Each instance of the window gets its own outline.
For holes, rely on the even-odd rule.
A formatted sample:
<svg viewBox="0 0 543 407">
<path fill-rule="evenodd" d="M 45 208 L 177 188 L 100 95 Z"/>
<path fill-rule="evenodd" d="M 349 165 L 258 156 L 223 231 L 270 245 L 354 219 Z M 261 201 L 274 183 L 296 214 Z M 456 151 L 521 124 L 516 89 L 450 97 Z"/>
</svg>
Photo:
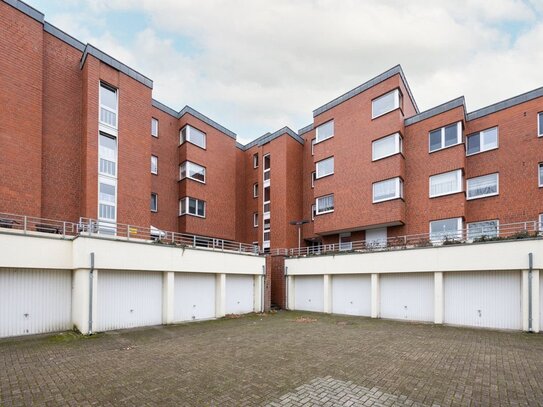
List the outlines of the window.
<svg viewBox="0 0 543 407">
<path fill-rule="evenodd" d="M 498 236 L 498 220 L 493 220 L 489 221 L 485 221 L 469 223 L 467 226 L 467 238 L 471 240 L 484 237 L 491 238 Z"/>
<path fill-rule="evenodd" d="M 543 136 L 543 112 L 540 112 L 538 115 L 538 136 L 541 137 Z"/>
<path fill-rule="evenodd" d="M 430 190 L 429 194 L 430 198 L 461 192 L 462 190 L 462 170 L 456 170 L 449 172 L 445 173 L 436 175 L 430 177 Z"/>
<path fill-rule="evenodd" d="M 498 147 L 498 126 L 493 128 L 489 129 L 467 136 L 466 140 L 467 144 L 467 150 L 466 154 L 470 155 L 494 149 Z"/>
<path fill-rule="evenodd" d="M 151 193 L 151 195 L 150 208 L 151 212 L 157 212 L 158 208 L 158 195 L 155 193 Z"/>
<path fill-rule="evenodd" d="M 373 100 L 372 103 L 372 119 L 376 118 L 400 107 L 401 103 L 401 95 L 400 90 L 396 89 Z"/>
<path fill-rule="evenodd" d="M 253 213 L 253 225 L 254 227 L 258 227 L 258 213 Z"/>
<path fill-rule="evenodd" d="M 180 134 L 180 145 L 187 141 L 191 143 L 204 149 L 206 148 L 206 134 L 189 125 L 187 125 L 181 129 Z"/>
<path fill-rule="evenodd" d="M 314 148 L 316 140 L 317 139 L 312 139 L 311 142 L 311 155 L 314 156 Z"/>
<path fill-rule="evenodd" d="M 429 151 L 432 152 L 448 147 L 455 145 L 460 144 L 462 140 L 462 122 L 459 122 L 434 130 L 429 133 Z"/>
<path fill-rule="evenodd" d="M 153 155 L 151 155 L 151 173 L 154 174 L 158 174 L 158 157 Z"/>
<path fill-rule="evenodd" d="M 334 196 L 333 194 L 325 196 L 316 199 L 316 215 L 318 215 L 333 212 L 334 210 Z"/>
<path fill-rule="evenodd" d="M 186 215 L 186 214 L 199 217 L 205 217 L 206 203 L 204 201 L 189 197 L 185 197 L 179 201 L 179 207 L 180 215 Z"/>
<path fill-rule="evenodd" d="M 258 197 L 259 192 L 259 188 L 258 183 L 254 183 L 256 184 L 253 184 L 253 196 L 254 198 Z"/>
<path fill-rule="evenodd" d="M 316 173 L 314 170 L 311 174 L 311 188 L 314 188 L 314 184 L 316 179 Z"/>
<path fill-rule="evenodd" d="M 316 128 L 316 137 L 314 145 L 315 144 L 321 142 L 334 136 L 334 122 L 335 121 L 331 120 L 321 125 Z"/>
<path fill-rule="evenodd" d="M 314 203 L 311 207 L 311 220 L 314 221 L 316 213 L 316 206 Z"/>
<path fill-rule="evenodd" d="M 462 237 L 462 218 L 453 218 L 451 219 L 447 219 L 434 221 L 430 222 L 430 239 L 433 241 L 441 241 L 445 239 L 458 239 Z"/>
<path fill-rule="evenodd" d="M 152 136 L 159 138 L 158 137 L 159 123 L 158 119 L 154 118 L 152 118 L 151 132 Z"/>
<path fill-rule="evenodd" d="M 270 178 L 271 172 L 270 174 L 271 168 L 271 159 L 269 154 L 268 154 L 264 156 L 264 170 L 263 177 L 264 181 L 266 181 L 270 180 Z"/>
<path fill-rule="evenodd" d="M 204 167 L 189 161 L 184 161 L 180 166 L 180 180 L 187 178 L 203 183 L 207 182 L 206 181 L 206 168 Z"/>
<path fill-rule="evenodd" d="M 499 191 L 499 178 L 498 173 L 496 173 L 474 178 L 472 178 L 467 180 L 467 199 L 473 199 L 496 195 L 498 195 Z"/>
<path fill-rule="evenodd" d="M 372 144 L 372 161 L 391 156 L 398 153 L 402 153 L 402 138 L 399 133 L 395 133 L 395 134 L 376 140 Z"/>
<path fill-rule="evenodd" d="M 258 153 L 255 153 L 253 156 L 253 168 L 257 168 L 259 165 L 259 160 Z"/>
<path fill-rule="evenodd" d="M 375 203 L 395 199 L 403 197 L 403 181 L 398 177 L 395 178 L 373 183 L 373 203 Z"/>
<path fill-rule="evenodd" d="M 263 209 L 264 213 L 269 213 L 271 208 L 270 197 L 271 199 L 271 194 L 270 187 L 265 187 L 264 190 L 263 205 Z"/>
<path fill-rule="evenodd" d="M 325 159 L 316 163 L 316 179 L 318 179 L 326 176 L 331 175 L 334 173 L 334 157 L 330 157 L 330 158 Z"/>
<path fill-rule="evenodd" d="M 543 163 L 539 163 L 538 165 L 539 173 L 539 187 L 543 187 Z"/>
<path fill-rule="evenodd" d="M 266 218 L 265 220 L 264 218 L 263 231 L 263 241 L 268 242 L 270 241 L 271 233 L 271 225 L 270 218 Z M 265 246 L 269 247 L 269 243 Z"/>
<path fill-rule="evenodd" d="M 100 177 L 99 188 L 99 219 L 109 221 L 115 222 L 116 218 L 116 181 L 107 179 Z"/>
<path fill-rule="evenodd" d="M 100 103 L 100 108 L 99 119 L 101 123 L 114 128 L 117 128 L 117 90 L 103 83 L 100 83 L 100 91 L 99 95 Z"/>
<path fill-rule="evenodd" d="M 106 134 L 101 132 L 99 135 L 99 170 L 100 174 L 108 175 L 114 177 L 116 176 L 117 166 L 117 142 L 115 137 Z"/>
</svg>

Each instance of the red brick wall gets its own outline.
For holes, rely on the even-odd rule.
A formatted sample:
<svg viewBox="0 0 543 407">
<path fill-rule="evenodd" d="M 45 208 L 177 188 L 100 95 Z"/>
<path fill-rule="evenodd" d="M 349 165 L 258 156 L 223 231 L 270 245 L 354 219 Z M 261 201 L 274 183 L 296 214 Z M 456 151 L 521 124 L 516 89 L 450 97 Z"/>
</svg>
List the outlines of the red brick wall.
<svg viewBox="0 0 543 407">
<path fill-rule="evenodd" d="M 0 151 L 2 155 L 0 162 L 0 212 L 5 212 L 37 216 L 41 216 L 42 126 L 43 75 L 43 25 L 21 13 L 4 2 L 0 2 L 0 81 L 1 85 L 0 98 Z"/>
<path fill-rule="evenodd" d="M 274 256 L 268 255 L 266 258 L 266 267 L 267 271 L 271 276 L 271 304 L 282 309 L 286 308 L 286 284 L 284 272 L 285 263 L 284 262 L 284 256 Z"/>
</svg>

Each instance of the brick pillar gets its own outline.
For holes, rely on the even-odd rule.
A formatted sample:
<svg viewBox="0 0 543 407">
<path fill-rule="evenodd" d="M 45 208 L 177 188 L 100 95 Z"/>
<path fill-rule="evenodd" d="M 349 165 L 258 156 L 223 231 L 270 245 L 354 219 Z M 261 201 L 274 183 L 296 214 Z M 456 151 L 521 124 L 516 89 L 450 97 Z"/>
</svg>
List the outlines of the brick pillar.
<svg viewBox="0 0 543 407">
<path fill-rule="evenodd" d="M 265 279 L 264 283 L 265 285 L 264 290 L 265 288 L 264 295 L 264 312 L 270 311 L 271 307 L 272 280 L 272 263 L 271 256 L 267 255 L 265 259 Z"/>
<path fill-rule="evenodd" d="M 284 273 L 285 261 L 285 256 L 281 255 L 270 255 L 266 257 L 267 270 L 271 271 L 271 303 L 276 306 L 282 309 L 286 309 L 286 281 Z"/>
</svg>

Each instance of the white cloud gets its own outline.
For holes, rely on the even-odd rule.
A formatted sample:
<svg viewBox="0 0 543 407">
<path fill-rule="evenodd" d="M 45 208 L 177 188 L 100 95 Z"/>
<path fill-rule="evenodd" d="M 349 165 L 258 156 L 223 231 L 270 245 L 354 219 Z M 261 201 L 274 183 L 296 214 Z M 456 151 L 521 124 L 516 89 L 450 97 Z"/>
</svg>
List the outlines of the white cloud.
<svg viewBox="0 0 543 407">
<path fill-rule="evenodd" d="M 154 97 L 178 109 L 187 103 L 238 133 L 241 143 L 287 124 L 296 129 L 310 122 L 313 109 L 398 63 L 402 64 L 421 110 L 464 94 L 471 110 L 543 85 L 543 30 L 542 7 L 537 1 L 503 0 L 449 0 L 437 2 L 392 0 L 382 1 L 333 0 L 215 1 L 164 0 L 159 3 L 153 0 L 81 0 L 80 12 L 56 14 L 45 17 L 85 41 L 90 42 L 153 79 L 155 84 Z M 149 21 L 147 26 L 137 28 L 138 34 L 126 43 L 115 37 L 105 23 L 108 13 L 143 12 Z M 189 40 L 197 52 L 185 52 L 175 41 L 181 37 Z"/>
</svg>

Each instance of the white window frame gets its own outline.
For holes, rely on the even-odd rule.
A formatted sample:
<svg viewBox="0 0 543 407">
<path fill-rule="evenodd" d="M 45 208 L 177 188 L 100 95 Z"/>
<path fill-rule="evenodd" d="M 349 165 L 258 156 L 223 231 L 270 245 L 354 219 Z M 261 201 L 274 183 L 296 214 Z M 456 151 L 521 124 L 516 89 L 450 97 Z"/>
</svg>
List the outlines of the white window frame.
<svg viewBox="0 0 543 407">
<path fill-rule="evenodd" d="M 254 183 L 253 186 L 253 198 L 257 198 L 259 195 L 259 185 L 258 183 Z"/>
<path fill-rule="evenodd" d="M 319 161 L 316 164 L 316 172 L 315 170 L 316 175 L 315 179 L 319 179 L 323 178 L 327 176 L 333 175 L 335 170 L 335 166 L 334 157 L 332 156 Z M 319 176 L 319 164 L 324 164 L 325 162 L 329 162 L 331 161 L 332 163 L 332 168 L 331 172 Z"/>
<path fill-rule="evenodd" d="M 316 198 L 315 203 L 316 210 L 315 213 L 316 215 L 320 215 L 334 212 L 335 208 L 335 201 L 334 194 L 330 194 Z M 319 211 L 319 200 L 330 197 L 331 196 L 332 198 L 334 203 L 334 207 L 330 210 L 323 211 Z"/>
<path fill-rule="evenodd" d="M 316 204 L 312 204 L 311 207 L 311 221 L 314 221 L 316 214 Z"/>
<path fill-rule="evenodd" d="M 498 237 L 500 232 L 499 225 L 499 220 L 497 219 L 489 219 L 491 220 L 486 220 L 474 222 L 467 223 L 466 228 L 466 236 L 468 240 L 472 241 L 483 236 L 492 237 Z M 487 223 L 490 222 L 495 222 L 496 224 L 496 236 L 492 236 L 484 235 L 484 233 L 482 233 L 478 236 L 471 236 L 470 233 L 470 226 L 471 226 L 483 223 Z"/>
<path fill-rule="evenodd" d="M 206 149 L 207 143 L 207 134 L 204 132 L 188 124 L 187 123 L 179 132 L 179 144 L 182 145 L 185 141 L 203 149 Z M 203 145 L 200 145 L 194 141 L 192 139 L 191 135 L 193 130 L 200 133 L 204 136 L 203 139 L 204 140 Z M 186 138 L 183 142 L 182 130 L 186 129 Z"/>
<path fill-rule="evenodd" d="M 449 171 L 444 173 L 436 174 L 429 177 L 429 197 L 432 198 L 449 195 L 461 192 L 463 191 L 463 180 L 462 171 L 463 170 L 459 169 L 457 170 Z M 449 192 L 436 194 L 432 195 L 432 179 L 436 179 L 436 178 L 447 174 L 451 174 L 452 173 L 456 173 L 458 174 L 457 179 L 457 185 L 456 189 Z"/>
<path fill-rule="evenodd" d="M 311 139 L 311 156 L 314 156 L 314 147 L 316 142 L 316 138 L 312 138 L 314 139 Z"/>
<path fill-rule="evenodd" d="M 403 198 L 403 180 L 399 177 L 394 177 L 396 178 L 392 178 L 384 180 L 379 181 L 372 184 L 372 202 L 375 203 L 383 202 L 401 198 Z M 395 182 L 395 195 L 396 196 L 387 198 L 379 199 L 375 199 L 375 189 L 376 185 L 386 182 L 393 182 L 391 181 Z"/>
<path fill-rule="evenodd" d="M 333 119 L 332 119 L 316 127 L 316 136 L 314 145 L 315 145 L 331 138 L 334 137 L 335 133 L 335 124 Z M 326 138 L 319 139 L 319 129 L 325 128 L 323 127 L 329 125 L 330 125 L 331 122 L 332 130 L 331 135 L 324 137 Z"/>
<path fill-rule="evenodd" d="M 151 127 L 151 135 L 156 138 L 160 137 L 159 136 L 159 120 L 153 117 L 152 116 Z M 156 123 L 156 127 L 155 125 Z"/>
<path fill-rule="evenodd" d="M 201 218 L 205 218 L 206 216 L 207 210 L 207 206 L 206 201 L 200 199 L 189 197 L 185 197 L 179 200 L 179 216 L 183 216 L 187 215 Z M 196 201 L 196 212 L 198 212 L 198 204 L 199 202 L 203 202 L 204 215 L 193 214 L 189 212 L 188 213 L 189 205 L 189 200 L 192 200 L 191 199 Z M 181 201 L 185 201 L 186 212 L 182 214 L 181 205 Z"/>
<path fill-rule="evenodd" d="M 117 202 L 118 198 L 117 179 L 107 176 L 99 175 L 98 180 L 98 220 L 105 223 L 116 224 L 117 220 Z M 100 185 L 102 183 L 113 187 L 115 191 L 114 196 L 114 203 L 107 201 L 102 201 L 100 198 Z M 114 219 L 109 219 L 100 217 L 100 205 L 102 204 L 112 206 L 114 206 Z"/>
<path fill-rule="evenodd" d="M 98 174 L 102 175 L 107 177 L 116 179 L 117 178 L 118 170 L 118 139 L 117 137 L 113 135 L 103 131 L 99 131 L 98 140 Z M 115 157 L 114 161 L 115 175 L 112 175 L 101 171 L 100 166 L 100 161 L 101 157 L 100 150 L 100 137 L 103 136 L 114 140 L 116 148 L 115 149 Z"/>
<path fill-rule="evenodd" d="M 155 208 L 154 210 L 151 205 L 151 212 L 155 213 L 158 212 L 158 194 L 153 192 L 151 194 L 151 203 L 153 200 L 153 195 L 155 198 Z"/>
<path fill-rule="evenodd" d="M 539 137 L 543 137 L 543 128 L 540 123 L 543 121 L 543 112 L 539 112 L 537 116 L 538 138 Z"/>
<path fill-rule="evenodd" d="M 372 100 L 372 119 L 374 119 L 384 115 L 392 111 L 400 108 L 400 90 L 397 88 L 380 96 Z M 376 115 L 375 112 L 374 102 L 378 101 L 390 95 L 391 93 L 395 93 L 394 98 L 394 105 L 390 109 Z"/>
<path fill-rule="evenodd" d="M 311 188 L 314 188 L 316 177 L 316 171 L 312 171 L 311 176 Z"/>
<path fill-rule="evenodd" d="M 456 123 L 457 127 L 457 142 L 454 144 L 445 147 L 445 128 L 446 128 L 454 124 L 454 123 L 449 124 L 438 129 L 435 129 L 428 132 L 428 149 L 429 153 L 433 153 L 444 149 L 453 147 L 462 144 L 462 122 L 460 121 Z M 431 139 L 430 134 L 437 130 L 441 130 L 441 147 L 431 151 Z"/>
<path fill-rule="evenodd" d="M 258 227 L 258 212 L 254 212 L 253 215 L 253 227 L 256 228 Z"/>
<path fill-rule="evenodd" d="M 206 184 L 207 176 L 207 171 L 206 167 L 203 166 L 193 162 L 186 160 L 179 167 L 179 180 L 188 179 L 204 184 Z M 203 173 L 204 179 L 203 181 L 193 177 L 189 175 L 190 171 L 189 170 L 191 166 L 195 166 L 203 169 Z M 182 174 L 183 167 L 185 167 L 185 174 L 184 178 L 181 174 Z"/>
<path fill-rule="evenodd" d="M 388 136 L 383 137 L 372 142 L 372 161 L 375 161 L 392 156 L 403 152 L 403 141 L 401 136 L 399 132 Z M 391 139 L 394 139 L 394 148 L 395 146 L 394 152 L 380 156 L 376 156 L 375 149 L 376 143 L 384 142 Z"/>
<path fill-rule="evenodd" d="M 463 219 L 460 217 L 456 218 L 452 218 L 440 219 L 432 221 L 429 222 L 429 232 L 430 240 L 433 242 L 441 242 L 446 239 L 442 237 L 435 239 L 432 236 L 432 224 L 438 222 L 452 220 L 456 220 L 457 222 L 457 231 L 455 236 L 450 236 L 456 239 L 461 239 L 463 234 Z"/>
<path fill-rule="evenodd" d="M 466 156 L 470 156 L 482 153 L 487 151 L 491 151 L 499 147 L 499 129 L 497 125 L 493 127 L 489 128 L 466 136 Z M 489 148 L 483 148 L 484 144 L 485 136 L 488 132 L 495 129 L 496 129 L 496 146 Z M 469 141 L 470 137 L 475 137 L 480 136 L 480 150 L 472 153 L 468 153 Z"/>
<path fill-rule="evenodd" d="M 471 178 L 466 180 L 466 198 L 467 200 L 471 200 L 483 198 L 493 196 L 499 195 L 499 173 L 490 173 L 492 174 L 487 174 L 482 176 L 476 177 Z M 480 178 L 486 177 L 496 175 L 496 192 L 492 193 L 474 196 L 470 196 L 470 181 L 476 180 Z"/>
<path fill-rule="evenodd" d="M 117 130 L 118 128 L 118 119 L 119 97 L 119 89 L 104 82 L 99 81 L 99 110 L 98 114 L 99 124 Z M 116 106 L 115 110 L 114 110 L 107 106 L 101 104 L 101 87 L 108 89 L 115 92 L 116 100 Z M 101 120 L 101 109 L 104 109 L 115 115 L 115 124 L 113 125 L 110 124 Z"/>
<path fill-rule="evenodd" d="M 152 155 L 151 156 L 151 173 L 155 175 L 158 175 L 158 156 Z M 153 158 L 155 162 L 155 169 L 153 172 Z"/>
<path fill-rule="evenodd" d="M 253 168 L 255 169 L 259 167 L 259 157 L 258 153 L 254 153 L 256 154 L 253 154 Z"/>
<path fill-rule="evenodd" d="M 543 187 L 543 175 L 542 177 L 543 171 L 542 173 L 543 167 L 543 163 L 539 163 L 538 166 L 538 185 L 539 187 Z"/>
</svg>

